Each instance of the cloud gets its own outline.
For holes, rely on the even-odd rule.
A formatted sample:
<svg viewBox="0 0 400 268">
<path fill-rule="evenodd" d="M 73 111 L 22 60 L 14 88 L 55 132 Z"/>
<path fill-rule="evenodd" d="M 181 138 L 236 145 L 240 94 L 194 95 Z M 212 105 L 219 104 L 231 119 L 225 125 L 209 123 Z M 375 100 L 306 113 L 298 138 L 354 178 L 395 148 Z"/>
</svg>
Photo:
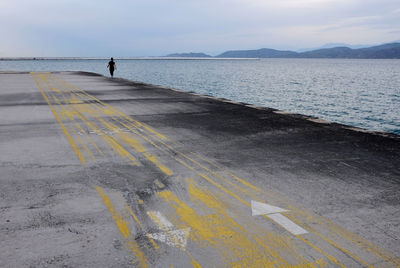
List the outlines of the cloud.
<svg viewBox="0 0 400 268">
<path fill-rule="evenodd" d="M 115 55 L 132 56 L 161 55 L 165 52 L 194 51 L 221 52 L 227 49 L 240 49 L 266 47 L 283 48 L 298 48 L 306 46 L 317 46 L 326 42 L 383 43 L 392 39 L 400 27 L 400 2 L 396 0 L 229 0 L 150 0 L 144 1 L 134 0 L 130 1 L 122 0 L 107 1 L 103 0 L 92 1 L 70 0 L 14 0 L 12 1 L 0 1 L 0 34 L 5 37 L 0 44 L 0 50 L 4 55 L 17 56 L 23 55 L 68 56 L 80 55 L 87 56 L 99 56 L 111 53 Z"/>
</svg>

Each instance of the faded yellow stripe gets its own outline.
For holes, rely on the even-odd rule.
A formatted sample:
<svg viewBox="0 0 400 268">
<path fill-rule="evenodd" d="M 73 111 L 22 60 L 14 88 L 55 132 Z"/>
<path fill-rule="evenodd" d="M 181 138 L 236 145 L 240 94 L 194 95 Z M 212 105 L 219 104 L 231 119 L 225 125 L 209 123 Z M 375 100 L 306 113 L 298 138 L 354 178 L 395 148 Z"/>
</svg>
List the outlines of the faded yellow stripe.
<svg viewBox="0 0 400 268">
<path fill-rule="evenodd" d="M 89 94 L 83 90 L 77 87 L 76 87 L 69 83 L 63 80 L 62 82 L 67 85 L 81 92 L 85 95 L 93 100 L 94 100 L 106 107 L 107 107 L 112 111 L 111 114 L 115 113 L 120 115 L 127 119 L 128 121 L 133 123 L 140 127 L 142 127 L 148 131 L 154 134 L 158 137 L 164 140 L 168 140 L 167 137 L 160 133 L 155 130 L 146 124 L 145 124 L 134 119 L 126 115 L 112 106 L 108 104 L 103 102 L 97 98 Z"/>
<path fill-rule="evenodd" d="M 209 210 L 214 210 L 228 220 L 236 225 L 237 230 L 250 238 L 264 250 L 270 254 L 274 258 L 279 259 L 289 265 L 288 259 L 281 257 L 283 253 L 284 256 L 289 256 L 297 264 L 289 266 L 294 267 L 305 267 L 305 263 L 310 267 L 321 267 L 319 263 L 314 263 L 307 260 L 296 252 L 296 246 L 291 243 L 292 240 L 288 237 L 284 235 L 275 234 L 271 232 L 267 232 L 264 230 L 260 231 L 256 226 L 252 224 L 246 228 L 233 219 L 228 212 L 228 206 L 220 199 L 216 196 L 210 193 L 208 189 L 201 189 L 192 179 L 188 179 L 187 181 L 189 185 L 189 191 L 190 195 L 193 200 L 198 200 L 207 206 Z M 247 231 L 251 229 L 257 230 L 256 235 Z M 237 266 L 241 266 L 242 262 L 238 261 Z"/>
<path fill-rule="evenodd" d="M 131 236 L 131 233 L 127 223 L 123 218 L 120 213 L 116 210 L 110 198 L 106 193 L 103 188 L 97 186 L 96 189 L 100 195 L 103 199 L 104 202 L 108 208 L 112 216 L 124 238 L 126 239 Z"/>
<path fill-rule="evenodd" d="M 131 208 L 128 204 L 126 204 L 126 208 L 134 219 L 139 225 L 140 226 L 142 226 L 142 224 L 139 220 L 137 216 L 135 214 Z"/>
<path fill-rule="evenodd" d="M 313 232 L 317 235 L 324 240 L 328 242 L 332 245 L 345 253 L 353 258 L 366 266 L 371 268 L 374 267 L 374 266 L 366 262 L 359 257 L 348 250 L 329 239 L 318 232 L 315 231 L 301 223 L 294 218 L 287 214 L 286 215 L 287 217 L 300 226 L 306 229 L 311 232 Z M 264 215 L 262 215 L 265 217 L 268 217 Z"/>
<path fill-rule="evenodd" d="M 31 72 L 32 77 L 33 77 L 41 91 L 42 94 L 52 111 L 57 120 L 62 128 L 63 131 L 75 152 L 78 157 L 83 165 L 84 165 L 86 161 L 82 153 L 76 144 L 74 140 L 63 123 L 56 111 L 50 102 L 44 91 L 41 86 L 39 81 L 36 79 L 35 74 L 36 73 Z"/>
<path fill-rule="evenodd" d="M 70 128 L 72 132 L 75 136 L 78 141 L 85 150 L 89 155 L 92 159 L 94 162 L 95 160 L 95 158 L 93 154 L 90 150 L 86 145 L 82 138 L 79 137 L 79 136 L 73 127 L 71 125 L 71 128 Z"/>
<path fill-rule="evenodd" d="M 340 267 L 345 268 L 346 266 L 340 262 L 333 256 L 329 254 L 328 254 L 318 247 L 312 243 L 307 239 L 300 235 L 299 234 L 298 238 L 318 252 L 327 257 L 330 261 L 334 263 Z"/>
<path fill-rule="evenodd" d="M 122 216 L 116 209 L 113 204 L 110 198 L 104 190 L 104 189 L 98 186 L 97 185 L 96 189 L 102 198 L 104 203 L 105 203 L 109 210 L 116 224 L 124 238 L 126 243 L 131 250 L 138 258 L 142 267 L 147 267 L 147 258 L 143 252 L 142 252 L 137 244 L 133 238 L 132 240 L 132 235 L 129 226 L 128 222 L 125 221 Z"/>
<path fill-rule="evenodd" d="M 75 124 L 81 132 L 85 134 L 85 135 L 92 144 L 101 155 L 105 155 L 104 154 L 102 151 L 92 139 L 88 134 L 81 126 L 79 123 L 75 123 Z"/>
<path fill-rule="evenodd" d="M 390 253 L 384 251 L 371 243 L 371 242 L 363 240 L 362 238 L 348 231 L 337 225 L 331 221 L 323 217 L 319 216 L 322 220 L 326 220 L 328 224 L 323 223 L 322 221 L 304 212 L 300 209 L 292 205 L 286 200 L 281 197 L 277 197 L 273 192 L 274 198 L 288 205 L 291 212 L 291 214 L 296 213 L 304 214 L 308 220 L 313 220 L 317 222 L 323 226 L 328 227 L 332 231 L 338 234 L 349 241 L 366 250 L 377 255 L 387 262 L 390 262 L 400 267 L 400 259 L 391 255 Z M 372 267 L 372 265 L 366 262 L 356 255 L 352 253 L 348 250 L 316 231 L 302 224 L 292 217 L 288 217 L 293 221 L 319 236 L 326 241 L 332 245 L 368 267 Z M 258 192 L 270 195 L 272 193 L 267 193 L 259 188 L 242 179 L 231 172 L 229 170 L 228 172 L 234 179 Z M 192 153 L 206 162 L 223 171 L 223 168 L 205 158 L 198 154 Z M 243 191 L 250 196 L 255 200 L 262 202 L 263 201 L 250 194 L 246 191 Z"/>
<path fill-rule="evenodd" d="M 175 158 L 175 159 L 186 167 L 194 171 L 199 175 L 226 193 L 234 197 L 242 203 L 250 207 L 250 204 L 231 191 L 219 184 L 206 175 L 196 171 L 194 168 L 183 161 L 179 159 Z M 254 195 L 251 194 L 246 190 L 227 180 L 223 177 L 216 173 L 210 170 L 195 160 L 178 151 L 177 152 L 181 155 L 205 170 L 225 181 L 229 184 L 256 200 L 261 202 L 264 200 L 261 200 Z M 340 250 L 341 250 L 368 267 L 371 265 L 369 264 L 356 255 L 347 250 L 331 240 L 312 229 L 308 228 L 309 231 L 314 233 L 321 237 L 321 238 Z M 233 174 L 232 174 L 235 179 L 245 185 L 258 191 L 261 190 L 254 186 Z M 319 252 L 325 254 L 329 259 L 333 259 L 336 261 L 333 257 L 319 249 Z M 265 217 L 269 220 L 271 219 Z"/>
<path fill-rule="evenodd" d="M 198 213 L 170 191 L 164 191 L 157 194 L 173 207 L 183 223 L 191 228 L 191 239 L 201 244 L 213 246 L 229 264 L 234 266 L 235 262 L 241 261 L 242 267 L 263 267 L 277 265 L 288 265 L 285 260 L 276 255 L 272 257 L 273 253 L 260 249 L 258 245 L 254 244 L 236 222 L 217 213 L 205 215 L 196 214 Z"/>
<path fill-rule="evenodd" d="M 157 157 L 152 155 L 148 153 L 144 153 L 145 157 L 150 161 L 156 165 L 162 172 L 169 176 L 173 175 L 172 169 L 171 171 L 168 167 L 167 167 L 161 163 Z"/>
<path fill-rule="evenodd" d="M 120 128 L 109 122 L 103 119 L 99 118 L 99 121 L 103 123 L 110 131 L 116 131 L 118 137 L 120 137 L 124 143 L 131 146 L 132 148 L 141 153 L 150 161 L 154 164 L 164 173 L 169 176 L 173 175 L 173 172 L 167 167 L 161 163 L 159 159 L 155 156 L 147 152 L 145 148 L 141 142 L 130 135 L 126 133 L 119 131 Z"/>
<path fill-rule="evenodd" d="M 368 241 L 366 241 L 342 228 L 327 220 L 321 217 L 322 220 L 328 221 L 327 225 L 321 221 L 316 219 L 319 223 L 340 235 L 344 238 L 365 249 L 370 252 L 372 252 L 387 261 L 398 265 L 399 258 L 392 256 L 390 253 L 386 252 Z M 251 185 L 251 184 L 244 180 L 231 173 L 232 177 L 239 182 L 255 190 L 260 191 L 257 187 Z M 126 119 L 137 127 L 142 126 L 134 120 L 120 112 L 116 109 L 115 113 L 122 114 L 125 119 Z M 171 146 L 167 144 L 162 141 L 159 141 L 163 144 L 168 148 L 174 150 L 172 151 L 177 152 L 183 156 L 185 156 L 184 154 L 176 150 Z M 297 211 L 293 211 L 293 213 L 303 213 L 306 217 L 310 218 L 311 216 L 302 211 L 297 209 Z M 96 98 L 79 89 L 78 89 L 90 98 L 94 99 Z M 110 105 L 103 103 L 97 99 L 100 105 L 111 107 Z M 160 147 L 155 145 L 155 143 L 149 139 L 150 143 L 160 149 Z M 249 194 L 247 191 L 244 193 Z M 159 137 L 161 136 L 155 135 Z M 314 230 L 311 231 L 315 232 Z"/>
</svg>

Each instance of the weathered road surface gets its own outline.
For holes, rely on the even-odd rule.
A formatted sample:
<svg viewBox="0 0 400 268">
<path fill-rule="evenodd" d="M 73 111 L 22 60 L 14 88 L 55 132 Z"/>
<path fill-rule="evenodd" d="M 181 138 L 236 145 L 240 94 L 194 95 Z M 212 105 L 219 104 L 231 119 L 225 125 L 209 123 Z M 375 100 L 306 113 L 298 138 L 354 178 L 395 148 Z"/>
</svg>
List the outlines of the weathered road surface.
<svg viewBox="0 0 400 268">
<path fill-rule="evenodd" d="M 292 115 L 269 109 L 254 108 L 168 89 L 84 73 L 4 73 L 0 74 L 0 267 L 316 267 L 400 267 L 400 206 L 399 201 L 400 179 L 400 140 L 398 136 L 365 133 L 298 115 Z"/>
</svg>

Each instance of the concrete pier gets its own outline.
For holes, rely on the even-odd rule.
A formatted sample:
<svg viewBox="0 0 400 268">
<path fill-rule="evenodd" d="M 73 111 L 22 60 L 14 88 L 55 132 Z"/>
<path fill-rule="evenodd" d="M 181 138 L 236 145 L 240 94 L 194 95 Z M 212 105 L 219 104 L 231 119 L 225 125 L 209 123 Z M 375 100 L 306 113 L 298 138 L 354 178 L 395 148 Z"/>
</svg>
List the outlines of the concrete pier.
<svg viewBox="0 0 400 268">
<path fill-rule="evenodd" d="M 28 73 L 0 72 L 0 267 L 292 267 L 400 267 L 400 137 L 393 134 L 371 132 L 300 115 L 212 98 L 161 87 L 83 72 Z"/>
</svg>

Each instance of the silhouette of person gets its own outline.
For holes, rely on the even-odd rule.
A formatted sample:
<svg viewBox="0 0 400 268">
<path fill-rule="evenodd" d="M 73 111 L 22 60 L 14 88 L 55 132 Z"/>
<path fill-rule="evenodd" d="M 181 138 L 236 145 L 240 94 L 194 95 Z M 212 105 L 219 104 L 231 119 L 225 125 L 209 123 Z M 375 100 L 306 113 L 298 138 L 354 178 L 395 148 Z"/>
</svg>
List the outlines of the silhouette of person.
<svg viewBox="0 0 400 268">
<path fill-rule="evenodd" d="M 108 69 L 109 67 L 110 74 L 112 78 L 113 76 L 115 68 L 116 70 L 116 65 L 112 57 L 107 66 Z"/>
</svg>

